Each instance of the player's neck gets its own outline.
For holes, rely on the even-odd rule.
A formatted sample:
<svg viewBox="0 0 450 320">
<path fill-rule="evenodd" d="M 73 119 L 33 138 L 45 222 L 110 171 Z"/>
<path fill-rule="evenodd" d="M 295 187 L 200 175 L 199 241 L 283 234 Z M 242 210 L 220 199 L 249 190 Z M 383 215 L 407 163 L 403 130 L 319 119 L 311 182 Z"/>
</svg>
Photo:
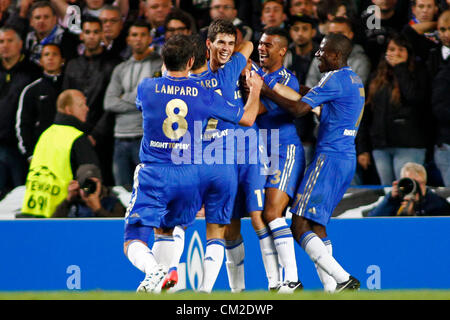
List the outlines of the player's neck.
<svg viewBox="0 0 450 320">
<path fill-rule="evenodd" d="M 269 67 L 264 67 L 262 68 L 264 72 L 268 73 L 272 73 L 278 70 L 283 66 L 282 62 L 278 62 L 280 63 L 275 63 L 275 64 Z"/>
<path fill-rule="evenodd" d="M 177 78 L 179 78 L 188 77 L 189 73 L 189 70 L 185 70 L 183 71 L 167 71 L 166 75 L 170 77 Z"/>
<path fill-rule="evenodd" d="M 216 72 L 221 66 L 221 64 L 217 61 L 213 59 L 210 59 L 209 61 L 209 65 L 212 72 Z"/>
<path fill-rule="evenodd" d="M 200 74 L 208 70 L 208 68 L 207 64 L 205 64 L 199 68 L 194 70 L 192 68 L 191 73 L 196 74 Z"/>
</svg>

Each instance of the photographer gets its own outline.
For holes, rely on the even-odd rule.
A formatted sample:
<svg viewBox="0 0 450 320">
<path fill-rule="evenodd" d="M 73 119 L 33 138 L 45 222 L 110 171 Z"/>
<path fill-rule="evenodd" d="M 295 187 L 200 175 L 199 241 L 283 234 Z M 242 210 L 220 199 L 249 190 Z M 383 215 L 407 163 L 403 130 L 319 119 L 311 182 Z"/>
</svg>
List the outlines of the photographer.
<svg viewBox="0 0 450 320">
<path fill-rule="evenodd" d="M 393 182 L 391 191 L 386 195 L 381 203 L 368 214 L 369 217 L 382 216 L 435 216 L 450 215 L 450 205 L 446 199 L 437 194 L 426 186 L 427 180 L 427 174 L 425 169 L 422 165 L 408 161 L 401 169 L 401 179 Z"/>
<path fill-rule="evenodd" d="M 66 199 L 59 204 L 51 218 L 60 218 L 64 217 L 73 218 L 102 217 L 123 217 L 125 213 L 125 208 L 117 197 L 110 188 L 105 187 L 102 183 L 100 169 L 96 166 L 92 164 L 84 164 L 77 169 L 76 180 L 71 181 L 68 186 L 68 193 Z"/>
</svg>

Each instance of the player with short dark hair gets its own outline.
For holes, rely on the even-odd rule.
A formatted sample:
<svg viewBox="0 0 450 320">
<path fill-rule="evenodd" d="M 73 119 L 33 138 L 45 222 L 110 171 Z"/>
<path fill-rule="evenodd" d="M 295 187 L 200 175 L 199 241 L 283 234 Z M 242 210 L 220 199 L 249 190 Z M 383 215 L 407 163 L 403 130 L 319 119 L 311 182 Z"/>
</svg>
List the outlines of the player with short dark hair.
<svg viewBox="0 0 450 320">
<path fill-rule="evenodd" d="M 265 112 L 258 117 L 257 122 L 259 128 L 272 131 L 267 143 L 267 152 L 278 157 L 278 167 L 272 161 L 265 187 L 265 200 L 263 218 L 268 224 L 273 239 L 280 263 L 284 269 L 284 278 L 279 288 L 279 293 L 291 293 L 295 290 L 303 288 L 298 278 L 294 247 L 294 243 L 291 232 L 284 216 L 284 211 L 294 197 L 298 182 L 303 175 L 305 164 L 305 159 L 303 147 L 294 125 L 292 116 L 282 109 L 274 102 L 264 97 L 262 101 Z M 259 42 L 258 50 L 261 69 L 258 72 L 263 76 L 265 84 L 272 88 L 279 83 L 287 86 L 296 91 L 300 90 L 297 78 L 282 65 L 288 48 L 288 33 L 283 28 L 272 27 L 265 30 Z"/>
<path fill-rule="evenodd" d="M 187 77 L 194 61 L 190 37 L 182 35 L 175 35 L 168 40 L 162 50 L 164 63 L 168 72 L 161 78 L 146 78 L 138 85 L 136 102 L 137 108 L 142 111 L 144 132 L 140 154 L 141 163 L 136 168 L 132 195 L 125 219 L 125 229 L 124 250 L 131 263 L 147 275 L 137 291 L 152 292 L 159 292 L 164 278 L 167 272 L 167 266 L 158 264 L 147 244 L 148 240 L 153 228 L 157 229 L 155 233 L 171 236 L 173 228 L 178 225 L 186 225 L 193 221 L 201 205 L 201 195 L 200 166 L 195 165 L 195 158 L 202 155 L 202 147 L 198 148 L 199 137 L 197 137 L 195 128 L 199 126 L 203 132 L 207 119 L 212 117 L 218 119 L 251 126 L 256 118 L 261 80 L 255 75 L 249 75 L 249 82 L 252 89 L 252 94 L 245 109 L 232 107 L 219 95 L 213 91 L 206 89 Z"/>
<path fill-rule="evenodd" d="M 265 94 L 291 113 L 297 117 L 302 116 L 320 106 L 320 122 L 316 150 L 312 165 L 308 168 L 302 181 L 297 191 L 297 199 L 290 209 L 293 214 L 291 229 L 293 236 L 318 267 L 318 272 L 322 282 L 335 280 L 333 289 L 329 287 L 327 291 L 341 291 L 345 289 L 358 289 L 360 285 L 359 281 L 344 270 L 333 257 L 331 245 L 326 232 L 326 227 L 334 209 L 342 198 L 350 184 L 355 172 L 356 163 L 355 138 L 362 117 L 365 98 L 364 86 L 360 78 L 347 64 L 347 59 L 352 49 L 351 41 L 346 37 L 340 34 L 329 34 L 324 38 L 316 55 L 320 61 L 319 68 L 321 72 L 327 72 L 323 77 L 320 82 L 298 101 L 290 101 L 280 96 L 272 90 L 265 90 Z"/>
</svg>

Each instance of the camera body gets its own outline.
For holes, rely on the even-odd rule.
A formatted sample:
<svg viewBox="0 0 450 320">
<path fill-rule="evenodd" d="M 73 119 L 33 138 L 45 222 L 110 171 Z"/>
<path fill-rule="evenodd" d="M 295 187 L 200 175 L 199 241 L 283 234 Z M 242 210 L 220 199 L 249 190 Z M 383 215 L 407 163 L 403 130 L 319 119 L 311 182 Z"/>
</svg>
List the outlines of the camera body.
<svg viewBox="0 0 450 320">
<path fill-rule="evenodd" d="M 412 197 L 416 195 L 417 194 L 421 194 L 421 191 L 419 183 L 415 180 L 410 178 L 405 177 L 400 179 L 397 186 L 398 188 L 399 196 L 402 200 L 406 197 Z"/>
<path fill-rule="evenodd" d="M 94 194 L 97 188 L 97 183 L 93 180 L 89 178 L 87 178 L 81 185 L 80 183 L 80 188 L 83 190 L 86 195 Z"/>
</svg>

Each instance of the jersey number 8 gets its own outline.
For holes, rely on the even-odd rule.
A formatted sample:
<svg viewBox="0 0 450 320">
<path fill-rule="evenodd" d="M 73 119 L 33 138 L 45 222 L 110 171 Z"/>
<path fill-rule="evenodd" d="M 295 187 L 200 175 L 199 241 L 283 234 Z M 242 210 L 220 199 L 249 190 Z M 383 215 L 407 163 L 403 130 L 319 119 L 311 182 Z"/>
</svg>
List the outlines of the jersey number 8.
<svg viewBox="0 0 450 320">
<path fill-rule="evenodd" d="M 186 132 L 188 128 L 188 124 L 185 118 L 188 112 L 188 107 L 185 101 L 178 99 L 172 99 L 167 103 L 166 108 L 166 113 L 167 117 L 164 121 L 162 127 L 164 133 L 169 139 L 173 140 L 177 140 L 183 136 Z M 178 109 L 178 113 L 174 113 L 176 109 Z M 176 127 L 176 129 L 173 128 Z"/>
</svg>

